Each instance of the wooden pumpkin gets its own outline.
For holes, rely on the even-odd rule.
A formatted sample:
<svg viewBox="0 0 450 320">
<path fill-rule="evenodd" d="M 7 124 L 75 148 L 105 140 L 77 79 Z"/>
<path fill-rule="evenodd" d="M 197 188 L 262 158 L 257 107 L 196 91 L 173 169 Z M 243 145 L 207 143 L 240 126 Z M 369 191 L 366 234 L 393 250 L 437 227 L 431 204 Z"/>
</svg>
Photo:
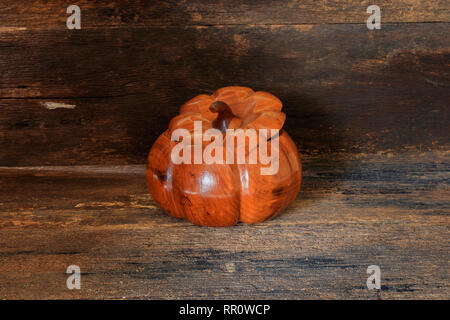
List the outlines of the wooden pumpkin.
<svg viewBox="0 0 450 320">
<path fill-rule="evenodd" d="M 176 218 L 184 218 L 195 224 L 203 226 L 232 226 L 239 222 L 248 223 L 258 223 L 273 217 L 295 200 L 301 184 L 301 162 L 295 145 L 287 133 L 282 129 L 285 119 L 285 114 L 281 112 L 282 104 L 278 98 L 266 92 L 254 92 L 251 88 L 233 86 L 219 89 L 212 95 L 200 95 L 186 102 L 180 109 L 180 114 L 171 120 L 169 127 L 154 143 L 149 153 L 146 174 L 147 184 L 152 197 L 161 208 Z M 275 135 L 268 133 L 267 138 L 258 140 L 258 144 L 266 142 L 271 152 L 278 151 L 279 168 L 276 174 L 262 175 L 260 170 L 263 164 L 235 163 L 187 163 L 175 164 L 170 155 L 177 142 L 170 138 L 174 130 L 181 128 L 193 133 L 196 121 L 202 123 L 202 133 L 211 128 L 218 128 L 225 138 L 226 129 L 279 129 L 279 133 Z M 245 159 L 249 158 L 257 149 L 245 148 Z M 236 143 L 231 148 L 234 153 L 240 145 Z M 278 139 L 278 150 L 274 146 L 274 139 Z M 224 146 L 224 153 L 229 152 L 230 147 Z M 205 144 L 201 141 L 201 150 L 205 150 Z"/>
</svg>

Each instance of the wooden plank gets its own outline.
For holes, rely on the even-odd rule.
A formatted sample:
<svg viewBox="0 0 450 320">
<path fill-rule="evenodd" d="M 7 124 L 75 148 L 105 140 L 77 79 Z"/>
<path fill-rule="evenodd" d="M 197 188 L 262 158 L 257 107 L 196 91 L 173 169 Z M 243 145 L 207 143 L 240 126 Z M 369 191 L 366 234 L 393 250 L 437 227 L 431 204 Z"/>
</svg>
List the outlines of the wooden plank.
<svg viewBox="0 0 450 320">
<path fill-rule="evenodd" d="M 82 17 L 82 28 L 162 26 L 173 25 L 230 25 L 243 24 L 266 25 L 355 23 L 365 24 L 369 15 L 366 11 L 368 6 L 375 4 L 370 1 L 355 1 L 351 0 L 337 1 L 292 0 L 288 1 L 272 0 L 254 1 L 236 0 L 232 1 L 220 0 L 207 1 L 201 0 L 179 1 L 134 1 L 83 0 L 72 3 L 81 7 Z M 25 1 L 4 0 L 0 5 L 0 16 L 1 26 L 0 31 L 8 32 L 26 29 L 65 29 L 67 16 L 66 10 L 69 4 L 58 1 L 51 1 L 43 0 L 33 1 L 29 0 Z M 450 3 L 444 0 L 434 1 L 400 0 L 396 1 L 380 0 L 375 3 L 381 8 L 382 23 L 419 22 L 450 22 Z"/>
<path fill-rule="evenodd" d="M 115 167 L 57 167 L 0 169 L 0 298 L 16 299 L 57 298 L 133 298 L 145 299 L 164 298 L 304 299 L 308 298 L 375 299 L 449 299 L 449 200 L 450 163 L 448 153 L 436 152 L 419 155 L 371 156 L 360 158 L 308 158 L 304 163 L 304 183 L 297 201 L 277 218 L 258 225 L 240 225 L 230 228 L 202 228 L 166 215 L 158 209 L 146 190 L 143 166 Z M 67 265 L 79 265 L 82 272 L 82 290 L 68 290 L 65 286 Z M 375 293 L 366 289 L 367 267 L 373 263 L 381 267 L 381 292 Z"/>
<path fill-rule="evenodd" d="M 447 150 L 449 143 L 448 133 L 450 90 L 450 56 L 449 23 L 385 25 L 380 32 L 370 32 L 362 25 L 277 26 L 177 27 L 84 30 L 80 32 L 60 31 L 27 31 L 16 33 L 0 33 L 0 149 L 0 165 L 18 166 L 25 165 L 118 164 L 143 163 L 151 144 L 166 127 L 171 117 L 175 116 L 181 104 L 197 94 L 210 93 L 221 86 L 242 85 L 271 92 L 282 100 L 287 117 L 286 127 L 303 154 L 344 153 L 360 153 Z"/>
</svg>

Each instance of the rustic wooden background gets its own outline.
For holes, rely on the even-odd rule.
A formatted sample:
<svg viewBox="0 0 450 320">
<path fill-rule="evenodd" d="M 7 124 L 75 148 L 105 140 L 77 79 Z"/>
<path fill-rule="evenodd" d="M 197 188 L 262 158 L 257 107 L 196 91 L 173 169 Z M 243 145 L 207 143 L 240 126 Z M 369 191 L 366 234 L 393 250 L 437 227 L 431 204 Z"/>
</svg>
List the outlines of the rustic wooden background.
<svg viewBox="0 0 450 320">
<path fill-rule="evenodd" d="M 82 30 L 67 30 L 66 1 L 24 1 L 2 0 L 0 4 L 0 290 L 0 298 L 426 298 L 449 299 L 449 197 L 450 5 L 449 1 L 311 1 L 242 0 L 182 1 L 73 1 L 81 7 Z M 143 165 L 149 148 L 183 102 L 200 93 L 209 93 L 226 85 L 242 85 L 271 92 L 282 100 L 287 117 L 285 128 L 291 134 L 304 159 L 304 185 L 295 203 L 280 218 L 255 226 L 240 225 L 229 229 L 200 228 L 167 216 L 158 209 L 146 191 Z M 82 290 L 69 291 L 65 286 L 65 270 L 69 264 L 79 265 L 82 271 Z M 382 271 L 382 288 L 378 293 L 366 290 L 367 265 L 379 264 Z M 381 7 L 381 30 L 366 29 L 367 9 L 372 3 Z"/>
</svg>

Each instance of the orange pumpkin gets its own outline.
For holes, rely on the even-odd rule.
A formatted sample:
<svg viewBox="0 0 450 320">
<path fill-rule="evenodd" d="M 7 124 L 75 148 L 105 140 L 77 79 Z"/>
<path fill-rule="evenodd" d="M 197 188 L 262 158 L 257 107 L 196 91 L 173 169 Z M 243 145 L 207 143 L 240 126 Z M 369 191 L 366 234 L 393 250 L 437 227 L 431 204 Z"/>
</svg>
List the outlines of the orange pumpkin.
<svg viewBox="0 0 450 320">
<path fill-rule="evenodd" d="M 273 217 L 295 200 L 301 184 L 301 162 L 295 145 L 287 133 L 282 129 L 285 119 L 285 114 L 281 112 L 282 104 L 278 98 L 267 92 L 254 92 L 251 88 L 233 86 L 219 89 L 212 95 L 200 95 L 186 102 L 180 109 L 180 114 L 171 120 L 169 127 L 154 143 L 149 153 L 146 174 L 147 184 L 152 197 L 161 208 L 176 218 L 184 218 L 195 224 L 203 226 L 232 226 L 239 222 L 248 223 L 258 223 Z M 266 166 L 259 162 L 255 164 L 247 163 L 185 163 L 175 164 L 171 155 L 174 148 L 180 142 L 170 138 L 176 129 L 183 129 L 195 135 L 195 121 L 202 124 L 202 133 L 211 128 L 217 128 L 223 135 L 226 142 L 226 129 L 268 129 L 280 130 L 277 135 L 270 131 L 266 138 L 259 136 L 257 143 L 259 147 L 264 141 L 271 153 L 278 152 L 278 170 L 276 174 L 266 175 L 261 174 L 261 168 Z M 253 155 L 260 159 L 257 148 L 246 147 L 245 140 L 223 148 L 223 153 L 231 152 L 237 153 L 237 148 L 245 147 L 245 161 Z M 199 148 L 203 152 L 207 146 L 203 140 Z M 276 148 L 275 139 L 279 140 Z"/>
</svg>

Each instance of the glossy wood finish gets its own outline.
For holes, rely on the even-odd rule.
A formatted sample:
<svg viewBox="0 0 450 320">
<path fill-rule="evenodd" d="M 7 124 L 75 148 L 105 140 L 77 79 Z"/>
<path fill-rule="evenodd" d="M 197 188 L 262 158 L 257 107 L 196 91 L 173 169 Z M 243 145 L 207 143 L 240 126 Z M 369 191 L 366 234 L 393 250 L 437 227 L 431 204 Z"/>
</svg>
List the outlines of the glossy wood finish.
<svg viewBox="0 0 450 320">
<path fill-rule="evenodd" d="M 282 129 L 286 116 L 281 112 L 282 104 L 278 98 L 266 92 L 257 92 L 245 87 L 227 87 L 218 90 L 212 95 L 200 95 L 190 100 L 180 108 L 180 114 L 171 121 L 168 129 L 156 141 L 149 152 L 146 175 L 149 191 L 160 207 L 176 218 L 184 218 L 195 224 L 205 226 L 232 226 L 239 222 L 250 223 L 261 222 L 275 216 L 295 199 L 301 185 L 301 163 L 295 144 L 284 130 L 279 131 L 279 135 L 268 135 L 268 150 L 278 150 L 279 156 L 279 167 L 277 173 L 272 175 L 261 175 L 261 167 L 265 166 L 258 160 L 257 165 L 248 163 L 254 152 L 259 160 L 257 148 L 245 151 L 245 163 L 228 163 L 174 164 L 171 158 L 171 151 L 177 142 L 171 140 L 171 133 L 176 129 L 183 128 L 193 133 L 195 121 L 201 121 L 203 132 L 211 128 L 220 129 L 226 141 L 225 128 L 244 129 Z M 233 152 L 236 156 L 238 148 L 246 147 L 236 139 Z M 225 156 L 228 146 L 225 140 L 222 152 Z M 278 140 L 278 149 L 273 144 L 274 139 Z"/>
</svg>

